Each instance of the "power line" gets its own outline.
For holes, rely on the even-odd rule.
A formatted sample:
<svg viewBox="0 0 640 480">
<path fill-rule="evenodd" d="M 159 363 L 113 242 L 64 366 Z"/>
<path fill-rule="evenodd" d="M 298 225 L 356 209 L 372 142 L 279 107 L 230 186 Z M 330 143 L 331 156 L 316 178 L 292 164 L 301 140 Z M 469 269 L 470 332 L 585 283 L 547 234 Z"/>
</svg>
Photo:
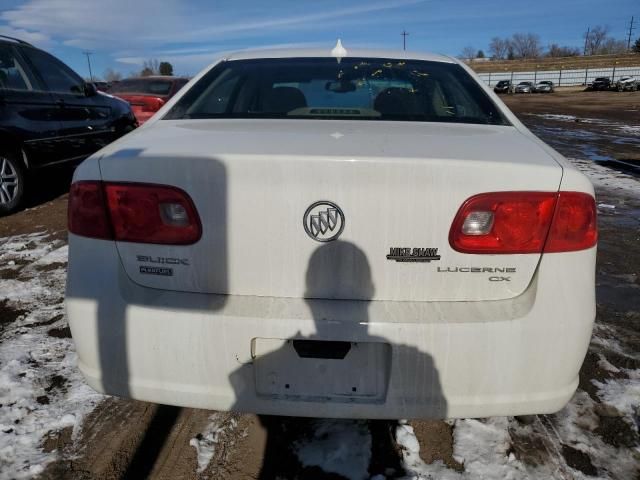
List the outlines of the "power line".
<svg viewBox="0 0 640 480">
<path fill-rule="evenodd" d="M 92 83 L 93 82 L 93 78 L 91 66 L 90 57 L 91 56 L 93 52 L 89 51 L 83 51 L 82 53 L 87 56 L 88 67 L 90 75 L 90 79 Z"/>
<path fill-rule="evenodd" d="M 403 32 L 401 34 L 403 37 L 403 50 L 406 50 L 406 37 L 410 34 L 403 29 Z"/>
<path fill-rule="evenodd" d="M 631 43 L 631 39 L 634 28 L 635 30 L 634 23 L 634 16 L 632 16 L 631 19 L 629 27 L 628 34 L 627 50 L 630 50 Z"/>
</svg>

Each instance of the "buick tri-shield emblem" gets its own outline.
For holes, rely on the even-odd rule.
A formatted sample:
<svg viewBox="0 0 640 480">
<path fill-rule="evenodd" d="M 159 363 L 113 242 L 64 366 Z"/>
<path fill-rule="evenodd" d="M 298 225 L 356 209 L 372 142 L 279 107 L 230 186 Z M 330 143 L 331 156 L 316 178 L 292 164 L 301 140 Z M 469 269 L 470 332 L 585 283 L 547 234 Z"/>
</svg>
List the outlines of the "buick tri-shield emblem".
<svg viewBox="0 0 640 480">
<path fill-rule="evenodd" d="M 343 231 L 345 223 L 344 215 L 341 209 L 335 203 L 328 201 L 319 201 L 312 204 L 306 211 L 303 218 L 303 223 L 306 233 L 313 239 L 320 242 L 328 242 L 337 239 Z"/>
</svg>

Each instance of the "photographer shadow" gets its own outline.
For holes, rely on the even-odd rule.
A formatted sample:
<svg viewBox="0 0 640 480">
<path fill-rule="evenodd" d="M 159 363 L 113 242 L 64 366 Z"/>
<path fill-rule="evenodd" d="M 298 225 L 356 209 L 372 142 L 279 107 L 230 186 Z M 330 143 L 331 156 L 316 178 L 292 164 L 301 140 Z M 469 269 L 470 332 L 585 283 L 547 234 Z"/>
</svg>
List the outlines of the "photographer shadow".
<svg viewBox="0 0 640 480">
<path fill-rule="evenodd" d="M 341 418 L 376 419 L 368 421 L 372 452 L 367 475 L 383 474 L 388 467 L 402 471 L 400 454 L 394 439 L 396 419 L 389 419 L 389 405 L 398 418 L 414 417 L 416 412 L 426 412 L 425 417 L 446 419 L 447 403 L 441 388 L 438 372 L 430 355 L 412 346 L 396 343 L 389 339 L 371 334 L 369 312 L 375 292 L 369 262 L 364 252 L 354 244 L 346 241 L 333 241 L 322 245 L 313 252 L 307 267 L 305 301 L 313 318 L 315 332 L 306 336 L 299 332 L 288 339 L 253 339 L 253 343 L 263 341 L 280 347 L 264 353 L 256 348 L 253 363 L 235 371 L 230 377 L 236 396 L 235 411 L 252 411 L 250 405 L 263 405 L 262 413 L 277 413 L 280 408 L 308 418 L 259 415 L 261 425 L 266 435 L 262 465 L 258 477 L 262 480 L 280 478 L 341 478 L 297 457 L 294 447 L 302 442 L 313 442 L 315 429 L 324 422 L 333 422 L 310 417 L 332 418 L 332 409 L 339 408 Z M 337 452 L 325 451 L 320 453 L 320 458 L 331 459 Z M 321 441 L 314 448 L 324 448 L 333 442 Z"/>
</svg>

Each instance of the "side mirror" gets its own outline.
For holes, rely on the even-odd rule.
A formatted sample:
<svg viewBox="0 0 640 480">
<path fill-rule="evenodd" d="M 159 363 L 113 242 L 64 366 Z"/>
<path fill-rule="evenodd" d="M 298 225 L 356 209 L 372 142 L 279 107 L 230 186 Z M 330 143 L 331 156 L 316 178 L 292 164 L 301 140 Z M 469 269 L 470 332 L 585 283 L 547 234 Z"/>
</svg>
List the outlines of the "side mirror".
<svg viewBox="0 0 640 480">
<path fill-rule="evenodd" d="M 97 95 L 98 91 L 94 83 L 90 82 L 88 82 L 84 84 L 84 92 L 87 97 L 89 97 Z"/>
</svg>

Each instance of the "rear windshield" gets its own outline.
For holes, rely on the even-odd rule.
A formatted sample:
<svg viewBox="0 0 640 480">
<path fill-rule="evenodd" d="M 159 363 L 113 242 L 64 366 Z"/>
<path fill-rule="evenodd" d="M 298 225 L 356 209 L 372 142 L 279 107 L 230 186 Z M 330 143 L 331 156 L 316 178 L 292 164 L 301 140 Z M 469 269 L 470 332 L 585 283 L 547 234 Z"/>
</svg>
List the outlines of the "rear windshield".
<svg viewBox="0 0 640 480">
<path fill-rule="evenodd" d="M 195 84 L 166 115 L 165 119 L 238 118 L 350 119 L 355 120 L 390 120 L 436 122 L 449 122 L 504 125 L 509 124 L 478 83 L 459 65 L 439 62 L 360 58 L 342 58 L 340 62 L 333 58 L 291 58 L 287 59 L 260 59 L 229 61 L 217 65 Z"/>
<path fill-rule="evenodd" d="M 170 93 L 173 82 L 171 80 L 151 79 L 127 79 L 119 82 L 113 85 L 109 92 L 110 93 L 134 93 L 160 95 L 167 95 Z"/>
</svg>

